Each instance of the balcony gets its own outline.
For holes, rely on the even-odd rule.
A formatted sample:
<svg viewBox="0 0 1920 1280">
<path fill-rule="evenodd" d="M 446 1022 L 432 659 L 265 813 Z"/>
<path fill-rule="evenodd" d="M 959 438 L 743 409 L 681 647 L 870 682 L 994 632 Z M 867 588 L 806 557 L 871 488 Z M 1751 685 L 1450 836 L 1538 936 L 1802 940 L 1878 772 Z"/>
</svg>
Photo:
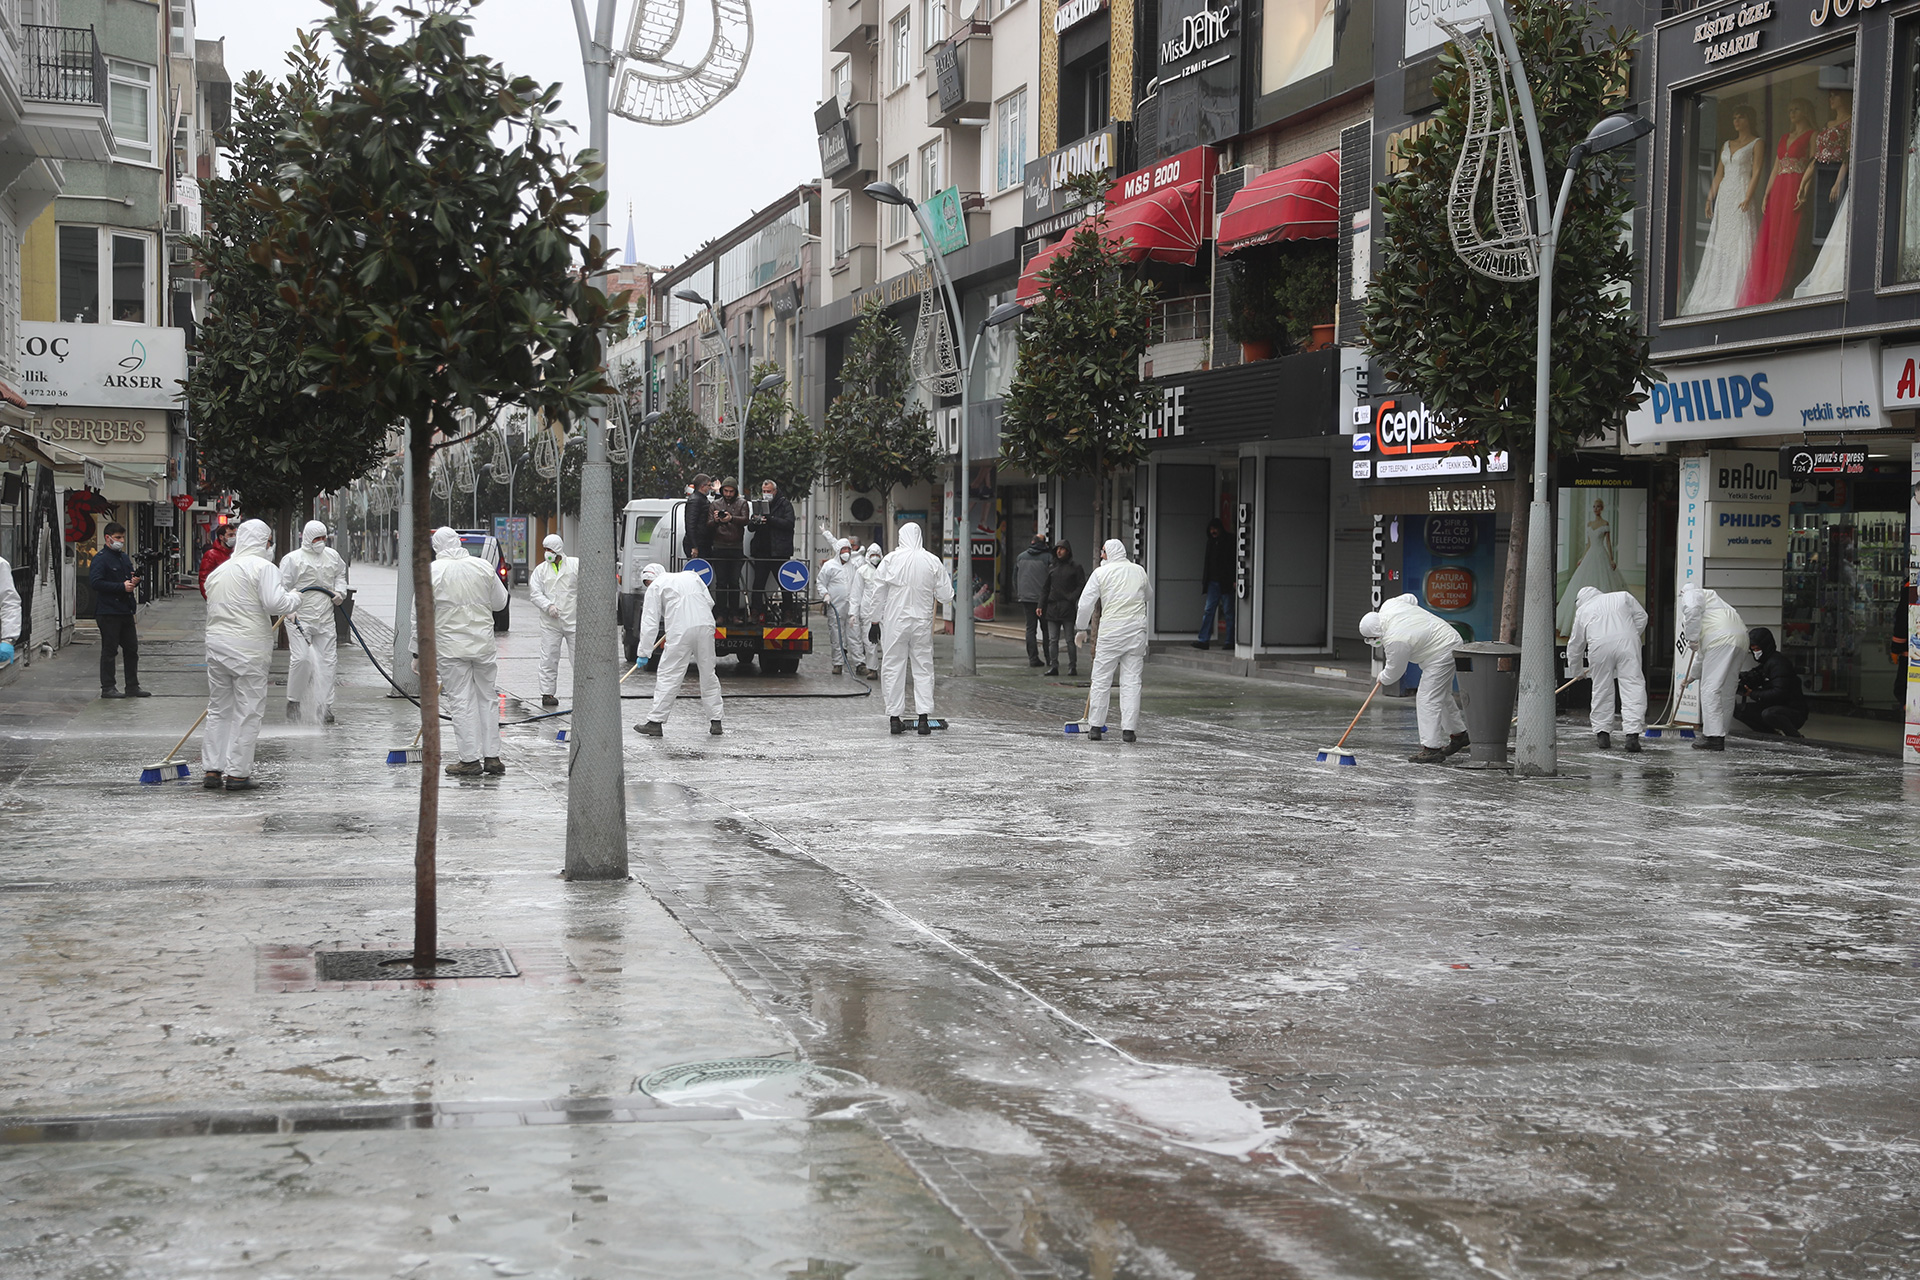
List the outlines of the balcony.
<svg viewBox="0 0 1920 1280">
<path fill-rule="evenodd" d="M 879 20 L 879 0 L 829 0 L 829 27 L 830 47 L 834 52 L 849 53 L 862 52 L 876 40 Z"/>
<path fill-rule="evenodd" d="M 851 103 L 839 119 L 830 123 L 820 123 L 821 111 L 816 111 L 816 120 L 821 130 L 821 150 L 823 177 L 842 190 L 855 190 L 879 177 L 880 149 L 878 134 L 878 104 L 871 102 Z"/>
<path fill-rule="evenodd" d="M 20 25 L 16 88 L 22 105 L 18 116 L 0 140 L 0 177 L 9 180 L 36 160 L 107 162 L 113 157 L 113 139 L 107 116 L 107 76 L 105 59 L 92 28 L 54 27 L 25 24 Z"/>
<path fill-rule="evenodd" d="M 935 128 L 951 128 L 962 118 L 985 118 L 990 114 L 992 99 L 992 52 L 991 27 L 985 22 L 974 21 L 962 24 L 959 30 L 930 54 L 928 62 L 932 73 L 927 76 L 927 124 Z"/>
</svg>

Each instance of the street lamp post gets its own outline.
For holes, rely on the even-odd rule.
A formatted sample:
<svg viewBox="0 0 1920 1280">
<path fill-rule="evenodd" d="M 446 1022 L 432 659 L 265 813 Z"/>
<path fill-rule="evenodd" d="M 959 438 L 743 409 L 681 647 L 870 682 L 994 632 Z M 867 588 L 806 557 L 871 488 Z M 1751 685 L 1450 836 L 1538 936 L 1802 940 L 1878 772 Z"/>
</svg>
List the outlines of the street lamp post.
<svg viewBox="0 0 1920 1280">
<path fill-rule="evenodd" d="M 956 340 L 956 356 L 961 359 L 956 501 L 959 533 L 956 551 L 956 566 L 953 674 L 962 677 L 976 674 L 970 522 L 968 518 L 970 398 L 971 370 L 979 336 L 973 342 L 974 351 L 964 351 Z M 890 182 L 873 182 L 864 188 L 866 194 L 880 203 L 908 208 L 920 229 L 932 268 L 946 298 L 956 337 L 965 331 L 964 317 L 953 283 L 924 210 Z"/>
<path fill-rule="evenodd" d="M 1624 113 L 1609 115 L 1597 123 L 1571 154 L 1554 202 L 1547 181 L 1546 161 L 1532 93 L 1504 3 L 1496 0 L 1488 6 L 1491 23 L 1514 80 L 1515 98 L 1523 123 L 1533 172 L 1534 224 L 1539 241 L 1534 424 L 1533 491 L 1530 502 L 1517 719 L 1515 773 L 1548 777 L 1557 771 L 1555 719 L 1553 535 L 1547 498 L 1549 455 L 1549 405 L 1552 334 L 1552 277 L 1560 227 L 1580 164 L 1589 156 L 1632 144 L 1652 130 L 1650 120 Z"/>
<path fill-rule="evenodd" d="M 714 324 L 721 338 L 727 376 L 726 385 L 732 399 L 736 418 L 737 450 L 736 480 L 744 493 L 748 482 L 745 474 L 744 453 L 748 401 L 736 379 L 736 361 L 723 318 L 709 301 L 695 289 L 687 287 L 675 291 L 675 298 L 703 307 Z M 754 395 L 777 388 L 785 383 L 784 374 L 772 373 L 761 379 L 753 388 Z M 657 410 L 648 420 L 660 416 Z"/>
</svg>

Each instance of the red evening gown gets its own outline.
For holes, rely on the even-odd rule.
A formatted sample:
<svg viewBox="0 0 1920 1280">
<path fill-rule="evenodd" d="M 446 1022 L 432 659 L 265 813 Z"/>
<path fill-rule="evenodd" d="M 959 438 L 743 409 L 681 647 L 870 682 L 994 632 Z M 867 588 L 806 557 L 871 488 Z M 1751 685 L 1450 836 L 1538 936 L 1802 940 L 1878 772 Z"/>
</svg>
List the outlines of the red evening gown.
<svg viewBox="0 0 1920 1280">
<path fill-rule="evenodd" d="M 1777 170 L 1767 189 L 1763 217 L 1748 274 L 1737 305 L 1751 306 L 1774 302 L 1785 289 L 1786 278 L 1798 251 L 1803 210 L 1794 204 L 1805 172 L 1809 166 L 1813 133 L 1810 129 L 1797 135 L 1783 135 L 1777 147 Z"/>
</svg>

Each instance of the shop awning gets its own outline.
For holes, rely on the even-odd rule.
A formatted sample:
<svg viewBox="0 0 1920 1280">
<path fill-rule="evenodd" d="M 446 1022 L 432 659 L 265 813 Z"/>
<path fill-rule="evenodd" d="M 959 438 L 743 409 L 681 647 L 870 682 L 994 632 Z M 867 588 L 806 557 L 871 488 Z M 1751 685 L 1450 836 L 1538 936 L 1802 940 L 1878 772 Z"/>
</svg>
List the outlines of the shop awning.
<svg viewBox="0 0 1920 1280">
<path fill-rule="evenodd" d="M 1280 240 L 1332 238 L 1339 232 L 1339 153 L 1331 151 L 1273 170 L 1254 179 L 1232 197 L 1220 220 L 1219 249 L 1224 254 Z"/>
<path fill-rule="evenodd" d="M 1119 247 L 1131 261 L 1150 260 L 1188 265 L 1196 263 L 1198 250 L 1206 238 L 1203 184 L 1197 182 L 1166 189 L 1106 210 L 1104 236 L 1108 244 Z M 1070 229 L 1058 242 L 1039 251 L 1023 270 L 1016 292 L 1016 302 L 1029 306 L 1042 290 L 1039 276 L 1061 255 L 1069 251 L 1073 237 L 1091 228 L 1089 223 Z"/>
<path fill-rule="evenodd" d="M 26 431 L 10 427 L 0 426 L 0 460 L 15 462 L 32 462 L 52 468 L 57 465 L 46 442 Z"/>
</svg>

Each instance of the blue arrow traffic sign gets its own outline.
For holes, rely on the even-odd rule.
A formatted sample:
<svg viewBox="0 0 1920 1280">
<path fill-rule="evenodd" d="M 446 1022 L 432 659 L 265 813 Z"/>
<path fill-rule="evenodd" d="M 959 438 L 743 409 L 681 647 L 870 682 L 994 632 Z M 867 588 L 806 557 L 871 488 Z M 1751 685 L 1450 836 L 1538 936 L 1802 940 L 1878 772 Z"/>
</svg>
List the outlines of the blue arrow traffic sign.
<svg viewBox="0 0 1920 1280">
<path fill-rule="evenodd" d="M 705 586 L 711 587 L 714 579 L 714 570 L 709 562 L 700 558 L 694 558 L 686 562 L 685 570 L 697 574 Z"/>
<path fill-rule="evenodd" d="M 782 565 L 778 571 L 778 579 L 783 589 L 792 592 L 803 591 L 808 585 L 810 578 L 808 567 L 800 560 L 789 560 Z"/>
</svg>

